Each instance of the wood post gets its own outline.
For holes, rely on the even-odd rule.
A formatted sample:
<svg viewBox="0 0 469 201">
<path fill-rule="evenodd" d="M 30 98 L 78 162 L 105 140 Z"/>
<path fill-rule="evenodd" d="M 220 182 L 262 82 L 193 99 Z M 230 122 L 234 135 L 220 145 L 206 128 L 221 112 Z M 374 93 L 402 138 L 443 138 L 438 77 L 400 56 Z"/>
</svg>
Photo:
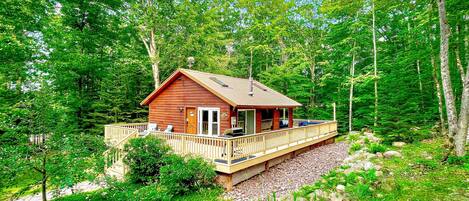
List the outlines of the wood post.
<svg viewBox="0 0 469 201">
<path fill-rule="evenodd" d="M 230 140 L 228 140 L 226 141 L 227 145 L 226 143 L 227 147 L 227 164 L 230 165 L 231 165 L 231 160 L 233 152 L 232 141 Z"/>
<path fill-rule="evenodd" d="M 280 127 L 280 113 L 278 109 L 274 109 L 273 112 L 273 130 L 278 130 Z"/>
</svg>

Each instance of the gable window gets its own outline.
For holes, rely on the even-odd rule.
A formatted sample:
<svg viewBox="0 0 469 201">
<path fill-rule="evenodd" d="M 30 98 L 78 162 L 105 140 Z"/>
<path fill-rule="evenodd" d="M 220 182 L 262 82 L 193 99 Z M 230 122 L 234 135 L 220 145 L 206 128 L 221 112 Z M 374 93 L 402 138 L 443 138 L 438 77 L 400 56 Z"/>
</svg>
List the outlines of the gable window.
<svg viewBox="0 0 469 201">
<path fill-rule="evenodd" d="M 214 136 L 218 136 L 220 132 L 220 109 L 218 108 L 209 108 L 202 107 L 198 108 L 198 135 Z"/>
</svg>

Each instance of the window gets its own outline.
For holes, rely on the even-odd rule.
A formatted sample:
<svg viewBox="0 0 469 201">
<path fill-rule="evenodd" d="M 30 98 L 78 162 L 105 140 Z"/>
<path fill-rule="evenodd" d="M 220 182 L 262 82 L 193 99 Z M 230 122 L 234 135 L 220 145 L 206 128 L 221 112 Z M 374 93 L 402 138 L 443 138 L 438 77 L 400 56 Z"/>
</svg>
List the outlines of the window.
<svg viewBox="0 0 469 201">
<path fill-rule="evenodd" d="M 199 119 L 198 126 L 199 124 L 198 129 L 200 135 L 217 136 L 219 135 L 220 131 L 220 120 L 219 122 L 220 116 L 220 109 L 218 108 L 199 108 L 198 111 L 198 121 Z"/>
<path fill-rule="evenodd" d="M 288 127 L 289 121 L 289 116 L 288 112 L 289 112 L 288 108 L 284 108 L 280 109 L 280 128 L 284 128 Z"/>
<path fill-rule="evenodd" d="M 255 132 L 255 111 L 254 109 L 250 109 L 248 110 L 238 110 L 238 127 L 242 128 L 243 129 L 243 133 L 248 134 L 254 134 Z"/>
</svg>

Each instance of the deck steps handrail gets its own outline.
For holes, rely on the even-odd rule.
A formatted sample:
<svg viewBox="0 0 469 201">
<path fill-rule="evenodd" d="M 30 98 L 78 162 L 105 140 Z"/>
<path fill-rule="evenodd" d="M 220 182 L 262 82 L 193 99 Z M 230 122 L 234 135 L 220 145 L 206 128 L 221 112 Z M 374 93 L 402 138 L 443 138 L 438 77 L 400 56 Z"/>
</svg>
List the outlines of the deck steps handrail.
<svg viewBox="0 0 469 201">
<path fill-rule="evenodd" d="M 103 153 L 104 159 L 105 159 L 104 168 L 106 172 L 118 163 L 122 163 L 125 156 L 124 147 L 130 139 L 137 138 L 139 134 L 139 129 L 137 128 L 128 127 L 115 125 L 107 125 L 106 129 L 107 128 L 112 128 L 115 130 L 120 129 L 118 132 L 117 137 L 113 139 L 113 136 L 108 136 L 110 142 L 118 141 L 114 143 L 110 143 L 110 148 Z M 121 170 L 113 170 L 121 174 L 121 176 L 125 175 L 127 171 L 127 168 L 124 164 Z M 121 139 L 122 133 L 128 134 Z M 107 133 L 109 135 L 113 135 L 111 134 Z"/>
</svg>

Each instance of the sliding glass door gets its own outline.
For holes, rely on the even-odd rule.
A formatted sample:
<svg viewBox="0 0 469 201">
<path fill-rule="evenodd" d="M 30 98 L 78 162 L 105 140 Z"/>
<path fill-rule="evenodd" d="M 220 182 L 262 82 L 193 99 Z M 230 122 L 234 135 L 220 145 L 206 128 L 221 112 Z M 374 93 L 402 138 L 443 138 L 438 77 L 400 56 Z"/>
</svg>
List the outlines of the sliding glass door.
<svg viewBox="0 0 469 201">
<path fill-rule="evenodd" d="M 244 133 L 247 134 L 254 134 L 255 132 L 255 111 L 254 109 L 251 109 L 247 110 L 238 110 L 238 127 L 243 128 Z"/>
<path fill-rule="evenodd" d="M 218 136 L 220 132 L 220 109 L 218 108 L 199 108 L 198 111 L 198 121 L 199 119 L 198 126 L 198 134 L 202 135 L 213 136 Z"/>
</svg>

